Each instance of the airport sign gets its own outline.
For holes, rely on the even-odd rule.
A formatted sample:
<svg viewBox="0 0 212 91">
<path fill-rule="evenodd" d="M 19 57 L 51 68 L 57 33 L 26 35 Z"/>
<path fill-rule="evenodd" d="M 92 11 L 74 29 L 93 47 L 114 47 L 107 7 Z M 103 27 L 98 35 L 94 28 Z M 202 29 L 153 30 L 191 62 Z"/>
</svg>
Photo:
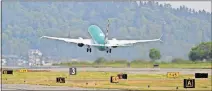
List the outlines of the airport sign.
<svg viewBox="0 0 212 91">
<path fill-rule="evenodd" d="M 110 78 L 110 82 L 113 83 L 118 83 L 119 81 L 119 77 L 117 76 L 111 76 Z"/>
<path fill-rule="evenodd" d="M 69 68 L 69 74 L 72 75 L 76 75 L 77 69 L 75 68 Z"/>
<path fill-rule="evenodd" d="M 195 88 L 195 79 L 184 79 L 184 88 Z"/>
<path fill-rule="evenodd" d="M 65 83 L 65 78 L 63 77 L 57 77 L 56 79 L 56 83 Z"/>
<path fill-rule="evenodd" d="M 179 77 L 179 72 L 167 72 L 167 77 L 170 78 L 175 78 Z"/>
<path fill-rule="evenodd" d="M 13 70 L 3 70 L 3 74 L 13 74 Z"/>
<path fill-rule="evenodd" d="M 208 73 L 195 73 L 195 78 L 208 78 Z"/>
<path fill-rule="evenodd" d="M 19 72 L 24 73 L 29 71 L 26 69 L 20 69 Z"/>
</svg>

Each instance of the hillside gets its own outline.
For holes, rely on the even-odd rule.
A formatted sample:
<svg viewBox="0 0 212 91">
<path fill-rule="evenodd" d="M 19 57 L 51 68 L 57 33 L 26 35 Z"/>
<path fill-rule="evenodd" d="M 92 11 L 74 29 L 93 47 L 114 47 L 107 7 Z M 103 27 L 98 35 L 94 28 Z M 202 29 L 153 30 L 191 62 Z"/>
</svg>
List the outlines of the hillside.
<svg viewBox="0 0 212 91">
<path fill-rule="evenodd" d="M 144 2 L 139 4 L 135 2 L 58 2 L 28 2 L 3 1 L 2 8 L 2 51 L 3 55 L 13 54 L 16 55 L 27 56 L 28 49 L 38 49 L 43 52 L 44 56 L 48 56 L 64 58 L 73 58 L 91 60 L 95 59 L 99 57 L 104 57 L 108 59 L 126 59 L 130 60 L 137 59 L 149 59 L 148 54 L 150 48 L 158 48 L 161 52 L 163 61 L 172 56 L 174 58 L 178 57 L 187 59 L 191 47 L 198 44 L 202 41 L 211 41 L 211 13 L 205 12 L 204 10 L 196 12 L 192 9 L 182 6 L 177 9 L 172 8 L 170 4 L 161 5 L 156 2 Z M 150 39 L 157 38 L 164 34 L 164 43 L 151 43 L 138 45 L 134 47 L 113 49 L 111 54 L 106 54 L 106 52 L 100 52 L 95 50 L 91 53 L 87 53 L 85 47 L 81 48 L 67 43 L 44 39 L 40 40 L 39 37 L 44 35 L 53 36 L 64 37 L 79 38 L 77 37 L 90 38 L 87 32 L 87 28 L 92 24 L 98 25 L 104 32 L 107 25 L 107 18 L 112 22 L 109 31 L 109 38 L 126 39 Z"/>
</svg>

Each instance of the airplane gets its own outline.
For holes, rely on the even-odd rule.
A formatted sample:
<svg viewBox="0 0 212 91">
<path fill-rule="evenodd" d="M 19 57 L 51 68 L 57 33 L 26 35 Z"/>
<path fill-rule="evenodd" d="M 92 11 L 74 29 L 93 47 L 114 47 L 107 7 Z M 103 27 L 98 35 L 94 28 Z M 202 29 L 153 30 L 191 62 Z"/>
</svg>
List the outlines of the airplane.
<svg viewBox="0 0 212 91">
<path fill-rule="evenodd" d="M 153 42 L 157 41 L 164 42 L 161 39 L 163 35 L 159 38 L 158 39 L 146 40 L 119 40 L 115 38 L 112 38 L 110 41 L 108 38 L 109 20 L 108 19 L 108 25 L 106 29 L 107 30 L 106 35 L 104 34 L 100 28 L 96 25 L 90 25 L 88 28 L 88 33 L 90 34 L 91 38 L 92 39 L 84 39 L 81 37 L 80 37 L 77 39 L 63 38 L 47 36 L 43 36 L 40 38 L 45 38 L 50 39 L 64 41 L 69 43 L 73 43 L 76 44 L 80 47 L 87 46 L 87 52 L 91 52 L 92 50 L 91 51 L 91 46 L 93 46 L 93 47 L 98 49 L 100 51 L 106 51 L 107 53 L 111 53 L 112 48 L 123 47 L 128 47 L 138 43 L 142 43 Z"/>
</svg>

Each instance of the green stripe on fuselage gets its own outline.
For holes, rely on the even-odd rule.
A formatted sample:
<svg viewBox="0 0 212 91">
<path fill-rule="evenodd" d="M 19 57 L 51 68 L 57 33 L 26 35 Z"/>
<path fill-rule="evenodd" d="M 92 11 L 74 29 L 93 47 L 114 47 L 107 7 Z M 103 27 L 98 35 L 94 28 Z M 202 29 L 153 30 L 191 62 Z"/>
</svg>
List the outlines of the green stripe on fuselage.
<svg viewBox="0 0 212 91">
<path fill-rule="evenodd" d="M 96 44 L 104 44 L 105 42 L 105 36 L 101 29 L 97 26 L 95 25 L 91 25 L 88 29 L 88 31 L 92 38 Z M 98 47 L 98 49 L 102 51 L 105 50 L 105 47 L 101 46 L 103 47 Z"/>
</svg>

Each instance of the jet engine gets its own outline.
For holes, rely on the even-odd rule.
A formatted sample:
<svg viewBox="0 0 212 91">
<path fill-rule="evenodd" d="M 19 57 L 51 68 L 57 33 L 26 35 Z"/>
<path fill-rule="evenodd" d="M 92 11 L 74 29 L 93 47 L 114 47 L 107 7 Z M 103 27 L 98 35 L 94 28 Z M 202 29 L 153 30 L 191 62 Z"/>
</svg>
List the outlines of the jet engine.
<svg viewBox="0 0 212 91">
<path fill-rule="evenodd" d="M 116 38 L 112 38 L 113 41 L 117 41 L 117 39 Z M 117 48 L 117 46 L 112 46 L 112 48 Z"/>
<path fill-rule="evenodd" d="M 83 47 L 85 45 L 83 43 L 79 43 L 78 44 L 79 47 Z M 83 40 L 83 38 L 79 37 L 80 41 L 82 42 Z"/>
<path fill-rule="evenodd" d="M 112 46 L 112 48 L 117 48 L 117 46 Z"/>
<path fill-rule="evenodd" d="M 79 48 L 80 47 L 83 47 L 85 45 L 82 43 L 78 43 Z"/>
</svg>

